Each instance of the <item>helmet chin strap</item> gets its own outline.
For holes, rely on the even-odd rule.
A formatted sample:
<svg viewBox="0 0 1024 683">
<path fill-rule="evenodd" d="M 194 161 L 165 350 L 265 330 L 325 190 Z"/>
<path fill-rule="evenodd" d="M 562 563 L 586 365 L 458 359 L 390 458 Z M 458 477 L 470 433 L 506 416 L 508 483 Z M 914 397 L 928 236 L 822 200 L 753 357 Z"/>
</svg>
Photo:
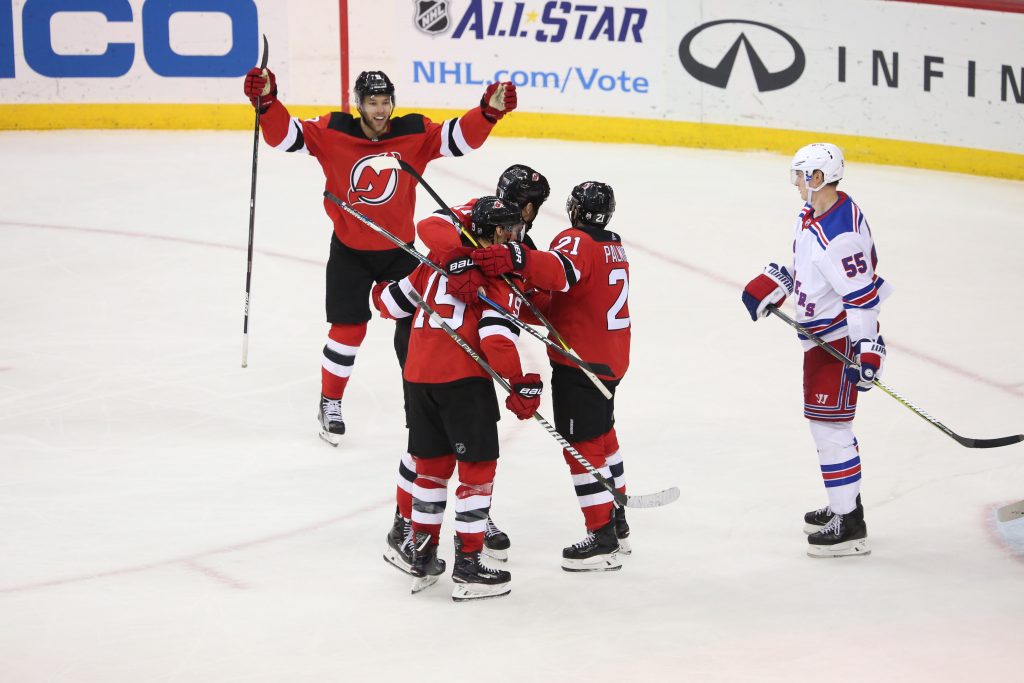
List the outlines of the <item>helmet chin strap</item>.
<svg viewBox="0 0 1024 683">
<path fill-rule="evenodd" d="M 813 193 L 822 189 L 826 184 L 823 177 L 822 183 L 817 187 L 811 188 L 810 183 L 813 176 L 813 171 L 810 173 L 804 172 L 805 187 L 807 191 L 807 203 L 813 205 Z"/>
</svg>

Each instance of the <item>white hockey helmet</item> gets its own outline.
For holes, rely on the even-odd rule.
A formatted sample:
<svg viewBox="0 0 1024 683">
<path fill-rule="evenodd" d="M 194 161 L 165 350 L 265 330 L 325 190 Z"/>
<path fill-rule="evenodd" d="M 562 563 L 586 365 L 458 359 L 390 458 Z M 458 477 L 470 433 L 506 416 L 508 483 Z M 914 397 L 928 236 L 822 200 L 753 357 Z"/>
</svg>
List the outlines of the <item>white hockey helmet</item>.
<svg viewBox="0 0 1024 683">
<path fill-rule="evenodd" d="M 844 160 L 842 152 L 836 145 L 829 143 L 811 143 L 799 149 L 795 154 L 791 163 L 791 182 L 796 185 L 798 173 L 803 173 L 805 182 L 811 190 L 815 191 L 826 185 L 842 179 L 844 170 Z M 812 175 L 815 170 L 820 170 L 824 177 L 822 185 L 816 188 L 809 187 Z"/>
</svg>

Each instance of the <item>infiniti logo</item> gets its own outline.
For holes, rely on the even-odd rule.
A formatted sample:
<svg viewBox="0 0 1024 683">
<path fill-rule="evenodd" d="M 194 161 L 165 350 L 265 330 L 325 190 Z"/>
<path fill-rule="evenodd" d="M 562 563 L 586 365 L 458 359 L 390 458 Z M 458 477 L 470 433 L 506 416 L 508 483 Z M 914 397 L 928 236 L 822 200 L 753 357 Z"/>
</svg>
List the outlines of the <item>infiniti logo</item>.
<svg viewBox="0 0 1024 683">
<path fill-rule="evenodd" d="M 767 24 L 750 20 L 730 19 L 709 22 L 696 27 L 684 36 L 679 47 L 679 55 L 682 65 L 687 72 L 698 80 L 716 87 L 723 88 L 727 86 L 738 53 L 741 46 L 745 49 L 758 90 L 762 92 L 781 89 L 793 84 L 802 74 L 806 62 L 804 52 L 796 40 L 782 30 Z M 716 67 L 711 67 L 697 61 L 692 54 L 691 46 L 695 38 L 706 29 L 723 24 L 746 24 L 764 28 L 776 33 L 788 42 L 793 52 L 793 62 L 782 71 L 770 72 L 756 52 L 746 33 L 741 32 Z"/>
</svg>

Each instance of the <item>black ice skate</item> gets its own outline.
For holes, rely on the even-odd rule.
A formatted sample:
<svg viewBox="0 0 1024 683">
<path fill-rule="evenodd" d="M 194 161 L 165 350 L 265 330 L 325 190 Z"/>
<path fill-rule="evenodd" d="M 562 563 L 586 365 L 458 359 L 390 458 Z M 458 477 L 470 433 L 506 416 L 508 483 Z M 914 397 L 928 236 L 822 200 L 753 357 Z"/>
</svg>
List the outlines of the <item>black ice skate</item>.
<svg viewBox="0 0 1024 683">
<path fill-rule="evenodd" d="M 483 564 L 480 552 L 467 553 L 461 550 L 461 541 L 456 537 L 455 563 L 453 567 L 452 578 L 455 584 L 452 595 L 454 601 L 467 601 L 504 596 L 510 593 L 510 585 L 511 576 L 508 571 L 495 569 Z"/>
<path fill-rule="evenodd" d="M 847 514 L 833 514 L 831 519 L 821 530 L 807 536 L 809 544 L 807 554 L 812 557 L 819 558 L 828 558 L 855 555 L 867 555 L 871 552 L 867 540 L 866 525 L 862 515 L 858 515 L 854 512 Z"/>
<path fill-rule="evenodd" d="M 386 536 L 386 547 L 383 556 L 386 562 L 409 575 L 412 562 L 412 533 L 411 522 L 403 518 L 396 509 L 393 525 Z"/>
<path fill-rule="evenodd" d="M 508 561 L 508 551 L 510 547 L 510 540 L 507 534 L 498 528 L 493 522 L 490 516 L 487 517 L 485 530 L 483 554 L 495 560 L 503 562 Z"/>
<path fill-rule="evenodd" d="M 626 519 L 624 507 L 617 507 L 614 511 L 615 530 L 617 539 L 619 543 L 619 555 L 631 555 L 631 546 L 629 540 L 630 530 L 629 525 Z"/>
<path fill-rule="evenodd" d="M 321 395 L 318 419 L 321 426 L 319 437 L 332 446 L 337 447 L 340 441 L 339 436 L 345 434 L 345 424 L 342 417 L 341 406 L 341 399 L 330 399 Z"/>
<path fill-rule="evenodd" d="M 567 571 L 574 572 L 605 571 L 619 570 L 622 564 L 618 555 L 619 545 L 615 530 L 615 521 L 611 520 L 603 527 L 588 533 L 585 539 L 568 547 L 563 550 L 562 568 Z"/>
<path fill-rule="evenodd" d="M 446 566 L 445 562 L 437 557 L 437 545 L 430 543 L 431 539 L 430 535 L 424 532 L 420 532 L 415 535 L 414 539 L 410 569 L 409 573 L 413 576 L 411 593 L 415 594 L 436 583 L 440 575 L 444 573 Z"/>
<path fill-rule="evenodd" d="M 804 514 L 804 532 L 807 534 L 812 534 L 822 529 L 832 519 L 833 515 L 830 505 Z M 856 508 L 851 514 L 858 516 L 863 520 L 864 513 L 864 509 L 861 503 L 861 498 L 859 493 L 856 499 Z"/>
</svg>

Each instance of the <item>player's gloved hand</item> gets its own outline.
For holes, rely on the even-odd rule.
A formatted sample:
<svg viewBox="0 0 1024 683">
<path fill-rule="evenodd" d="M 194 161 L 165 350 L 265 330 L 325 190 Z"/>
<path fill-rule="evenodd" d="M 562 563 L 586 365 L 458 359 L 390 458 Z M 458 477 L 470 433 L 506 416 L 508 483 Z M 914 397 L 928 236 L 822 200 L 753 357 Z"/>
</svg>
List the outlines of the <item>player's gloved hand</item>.
<svg viewBox="0 0 1024 683">
<path fill-rule="evenodd" d="M 771 263 L 765 267 L 764 272 L 749 282 L 744 289 L 741 299 L 748 310 L 752 320 L 756 322 L 758 318 L 768 315 L 767 309 L 769 305 L 781 306 L 787 296 L 792 294 L 794 286 L 793 278 L 786 267 Z"/>
<path fill-rule="evenodd" d="M 473 260 L 484 274 L 490 277 L 497 277 L 511 272 L 522 271 L 525 266 L 527 255 L 527 250 L 521 242 L 510 242 L 510 243 L 475 249 L 470 253 Z"/>
<path fill-rule="evenodd" d="M 886 354 L 885 344 L 883 339 L 880 335 L 876 340 L 862 339 L 853 344 L 854 355 L 853 360 L 859 365 L 847 367 L 845 371 L 848 381 L 856 383 L 858 391 L 869 391 L 873 385 L 873 380 L 879 376 Z"/>
<path fill-rule="evenodd" d="M 371 291 L 371 299 L 374 306 L 382 318 L 387 319 L 395 319 L 387 307 L 382 300 L 382 296 L 384 292 L 392 283 L 389 281 L 383 281 L 376 284 Z"/>
<path fill-rule="evenodd" d="M 254 108 L 258 107 L 261 114 L 265 112 L 276 99 L 278 93 L 275 74 L 268 69 L 261 70 L 256 66 L 247 72 L 244 83 L 244 92 Z"/>
<path fill-rule="evenodd" d="M 478 300 L 479 288 L 487 285 L 487 278 L 475 264 L 470 256 L 472 249 L 460 246 L 449 251 L 441 261 L 447 277 L 447 292 L 464 303 L 471 304 Z"/>
<path fill-rule="evenodd" d="M 517 99 L 516 86 L 510 82 L 495 82 L 488 85 L 481 99 L 480 106 L 485 117 L 492 122 L 498 121 L 506 114 L 517 108 Z"/>
<path fill-rule="evenodd" d="M 539 407 L 543 390 L 543 384 L 539 375 L 535 373 L 531 373 L 521 376 L 511 377 L 509 381 L 512 391 L 506 399 L 506 407 L 521 420 L 529 419 L 534 415 Z"/>
</svg>

